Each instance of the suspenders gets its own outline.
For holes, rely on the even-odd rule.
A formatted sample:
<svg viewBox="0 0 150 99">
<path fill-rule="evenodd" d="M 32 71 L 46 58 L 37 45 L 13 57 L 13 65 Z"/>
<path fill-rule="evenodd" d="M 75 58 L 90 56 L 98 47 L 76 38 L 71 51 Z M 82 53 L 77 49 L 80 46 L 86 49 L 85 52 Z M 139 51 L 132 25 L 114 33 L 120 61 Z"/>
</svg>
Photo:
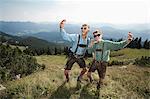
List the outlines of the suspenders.
<svg viewBox="0 0 150 99">
<path fill-rule="evenodd" d="M 102 45 L 102 51 L 101 60 L 101 62 L 103 58 L 103 54 L 104 46 L 104 41 Z"/>
<path fill-rule="evenodd" d="M 94 58 L 95 57 L 96 59 L 96 51 L 102 51 L 101 57 L 101 61 L 103 61 L 103 54 L 104 46 L 104 42 L 102 42 L 103 44 L 102 45 L 102 49 L 99 49 L 95 50 Z"/>
<path fill-rule="evenodd" d="M 76 54 L 78 47 L 78 45 L 80 41 L 80 34 L 78 37 L 78 40 L 76 48 L 74 53 Z"/>
<path fill-rule="evenodd" d="M 85 47 L 89 47 L 88 46 L 89 41 L 87 37 L 87 45 L 81 44 L 79 44 L 81 36 L 79 34 L 78 39 L 78 40 L 76 48 L 74 52 L 75 55 L 77 51 L 79 46 L 81 47 L 81 46 Z M 83 53 L 83 57 L 84 55 L 86 53 Z"/>
</svg>

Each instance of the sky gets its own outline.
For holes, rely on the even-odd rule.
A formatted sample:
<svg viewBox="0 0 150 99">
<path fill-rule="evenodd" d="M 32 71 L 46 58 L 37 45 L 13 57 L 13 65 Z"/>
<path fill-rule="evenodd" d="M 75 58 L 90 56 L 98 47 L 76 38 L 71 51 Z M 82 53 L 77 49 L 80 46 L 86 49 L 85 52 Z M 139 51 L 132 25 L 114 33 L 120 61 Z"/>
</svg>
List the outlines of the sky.
<svg viewBox="0 0 150 99">
<path fill-rule="evenodd" d="M 102 23 L 123 24 L 129 24 L 146 23 L 150 23 L 150 1 L 148 0 L 0 0 L 0 20 L 3 21 L 23 21 L 44 22 L 57 22 L 65 18 L 68 22 L 73 23 L 84 23 L 82 22 L 91 23 Z"/>
</svg>

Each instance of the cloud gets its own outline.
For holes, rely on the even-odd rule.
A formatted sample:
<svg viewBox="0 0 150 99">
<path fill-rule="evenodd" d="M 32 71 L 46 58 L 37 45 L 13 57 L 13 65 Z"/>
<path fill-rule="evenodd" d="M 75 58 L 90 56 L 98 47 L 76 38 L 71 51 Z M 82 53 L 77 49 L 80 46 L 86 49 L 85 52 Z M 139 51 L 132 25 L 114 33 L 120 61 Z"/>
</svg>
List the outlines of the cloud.
<svg viewBox="0 0 150 99">
<path fill-rule="evenodd" d="M 88 23 L 93 22 L 99 22 L 118 23 L 145 23 L 149 21 L 150 17 L 149 11 L 150 11 L 148 0 L 143 1 L 141 0 L 92 0 L 74 0 L 70 1 L 66 0 L 35 0 L 37 1 L 29 0 L 10 0 L 12 2 L 7 2 L 8 0 L 6 0 L 6 1 L 2 3 L 2 15 L 0 18 L 2 20 L 20 20 L 35 21 L 39 22 L 40 21 L 60 21 L 60 20 L 65 18 L 71 22 L 84 22 Z"/>
</svg>

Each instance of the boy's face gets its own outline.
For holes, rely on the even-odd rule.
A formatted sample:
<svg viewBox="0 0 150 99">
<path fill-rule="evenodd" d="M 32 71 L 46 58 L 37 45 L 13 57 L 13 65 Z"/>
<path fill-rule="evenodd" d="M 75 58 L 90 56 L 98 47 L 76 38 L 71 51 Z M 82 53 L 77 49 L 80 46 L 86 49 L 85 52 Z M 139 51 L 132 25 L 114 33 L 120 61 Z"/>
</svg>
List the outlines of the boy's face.
<svg viewBox="0 0 150 99">
<path fill-rule="evenodd" d="M 94 38 L 96 41 L 100 41 L 102 38 L 102 34 L 98 33 L 94 33 L 93 36 L 94 34 Z"/>
<path fill-rule="evenodd" d="M 82 26 L 81 29 L 82 33 L 88 33 L 89 31 L 89 27 L 87 26 Z"/>
</svg>

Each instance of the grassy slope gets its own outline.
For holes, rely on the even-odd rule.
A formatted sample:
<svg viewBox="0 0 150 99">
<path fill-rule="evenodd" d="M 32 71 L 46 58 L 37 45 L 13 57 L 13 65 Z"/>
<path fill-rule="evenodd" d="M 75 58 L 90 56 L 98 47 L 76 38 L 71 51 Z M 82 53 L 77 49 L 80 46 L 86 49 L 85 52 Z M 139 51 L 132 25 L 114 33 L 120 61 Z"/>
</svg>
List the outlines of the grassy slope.
<svg viewBox="0 0 150 99">
<path fill-rule="evenodd" d="M 79 65 L 75 64 L 71 72 L 71 79 L 69 83 L 64 83 L 64 81 L 63 68 L 66 61 L 66 60 L 65 56 L 38 56 L 37 59 L 40 64 L 44 64 L 46 65 L 46 69 L 44 71 L 40 71 L 19 80 L 13 81 L 8 82 L 2 85 L 6 86 L 7 90 L 10 94 L 14 94 L 14 98 L 22 97 L 31 98 L 48 98 L 52 99 L 56 98 L 73 99 L 93 99 L 98 97 L 109 98 L 117 99 L 118 98 L 123 98 L 127 99 L 136 98 L 140 99 L 144 98 L 148 98 L 149 95 L 150 97 L 150 82 L 149 84 L 150 78 L 149 79 L 150 74 L 150 68 L 146 67 L 142 67 L 136 66 L 131 64 L 126 66 L 121 67 L 117 66 L 108 67 L 106 76 L 105 80 L 105 84 L 100 90 L 96 90 L 96 81 L 92 84 L 87 83 L 87 78 L 85 75 L 82 83 L 77 83 L 76 80 L 78 75 L 80 71 L 78 66 Z M 141 49 L 142 50 L 124 49 L 126 50 L 121 50 L 117 52 L 113 52 L 113 54 L 123 53 L 122 57 L 125 57 L 123 58 L 119 58 L 122 56 L 117 56 L 112 58 L 121 59 L 125 59 L 139 57 L 147 55 L 150 56 L 149 52 L 150 51 Z M 98 80 L 97 72 L 93 74 L 94 80 Z M 131 51 L 131 54 L 127 54 L 130 53 Z"/>
<path fill-rule="evenodd" d="M 141 56 L 150 56 L 150 50 L 146 49 L 139 49 L 141 50 L 137 49 L 131 49 L 125 48 L 127 49 L 116 51 L 114 51 L 110 54 L 113 56 L 118 56 L 118 57 L 114 57 L 110 59 L 117 59 L 121 60 L 128 59 L 141 58 Z M 119 55 L 120 55 L 121 56 L 119 56 Z"/>
</svg>

